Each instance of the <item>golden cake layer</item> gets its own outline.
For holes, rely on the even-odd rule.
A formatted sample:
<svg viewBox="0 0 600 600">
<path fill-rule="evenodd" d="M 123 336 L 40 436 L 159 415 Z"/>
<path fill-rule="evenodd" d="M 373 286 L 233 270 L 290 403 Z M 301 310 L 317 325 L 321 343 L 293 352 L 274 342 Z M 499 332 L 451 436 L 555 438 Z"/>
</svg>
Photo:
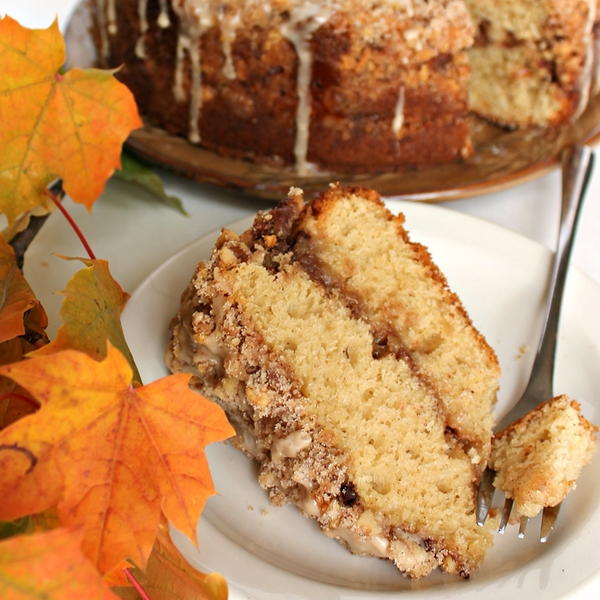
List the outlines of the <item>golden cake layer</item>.
<svg viewBox="0 0 600 600">
<path fill-rule="evenodd" d="M 390 559 L 407 575 L 421 578 L 437 567 L 466 577 L 480 564 L 491 541 L 490 531 L 475 524 L 475 488 L 488 457 L 491 432 L 490 413 L 498 384 L 499 370 L 495 354 L 472 325 L 464 309 L 423 247 L 410 241 L 401 217 L 392 217 L 374 191 L 332 188 L 314 203 L 305 204 L 300 190 L 292 189 L 289 199 L 278 207 L 257 216 L 252 228 L 240 236 L 224 230 L 209 262 L 200 264 L 182 299 L 181 310 L 172 323 L 172 336 L 167 359 L 171 370 L 193 372 L 192 385 L 224 407 L 238 433 L 237 444 L 259 462 L 259 481 L 275 504 L 293 503 L 318 522 L 325 534 L 341 541 L 353 552 Z"/>
</svg>

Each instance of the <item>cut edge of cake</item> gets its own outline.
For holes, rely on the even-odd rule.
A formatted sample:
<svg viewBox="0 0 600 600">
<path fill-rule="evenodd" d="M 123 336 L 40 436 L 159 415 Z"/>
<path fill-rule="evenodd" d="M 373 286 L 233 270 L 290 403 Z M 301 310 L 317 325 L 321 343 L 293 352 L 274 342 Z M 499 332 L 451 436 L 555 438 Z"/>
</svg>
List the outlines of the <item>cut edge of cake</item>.
<svg viewBox="0 0 600 600">
<path fill-rule="evenodd" d="M 468 50 L 471 67 L 471 76 L 468 83 L 470 110 L 497 124 L 514 127 L 555 126 L 578 117 L 587 105 L 591 94 L 595 93 L 597 61 L 597 25 L 600 17 L 597 13 L 597 0 L 541 0 L 535 3 L 521 3 L 510 0 L 466 0 L 477 31 L 474 46 Z"/>
</svg>

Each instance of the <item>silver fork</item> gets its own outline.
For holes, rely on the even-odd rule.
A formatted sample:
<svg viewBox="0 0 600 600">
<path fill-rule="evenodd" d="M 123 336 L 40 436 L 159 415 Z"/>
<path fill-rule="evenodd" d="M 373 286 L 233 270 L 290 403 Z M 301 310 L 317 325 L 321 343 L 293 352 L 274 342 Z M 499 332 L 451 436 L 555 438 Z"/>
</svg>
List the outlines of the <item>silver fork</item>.
<svg viewBox="0 0 600 600">
<path fill-rule="evenodd" d="M 566 276 L 578 218 L 594 163 L 594 154 L 588 146 L 569 146 L 562 152 L 562 191 L 561 214 L 556 250 L 553 261 L 550 282 L 547 291 L 544 322 L 529 381 L 525 390 L 520 399 L 498 424 L 496 431 L 500 431 L 513 422 L 523 416 L 542 402 L 553 397 L 553 377 L 558 326 Z M 476 517 L 478 525 L 483 526 L 488 516 L 494 491 L 493 484 L 495 472 L 487 466 L 482 476 L 478 491 Z M 546 542 L 554 526 L 561 504 L 554 507 L 545 507 L 543 511 L 539 542 Z M 513 505 L 513 499 L 506 497 L 498 532 L 504 533 Z M 518 536 L 523 539 L 528 521 L 527 517 L 521 517 Z"/>
</svg>

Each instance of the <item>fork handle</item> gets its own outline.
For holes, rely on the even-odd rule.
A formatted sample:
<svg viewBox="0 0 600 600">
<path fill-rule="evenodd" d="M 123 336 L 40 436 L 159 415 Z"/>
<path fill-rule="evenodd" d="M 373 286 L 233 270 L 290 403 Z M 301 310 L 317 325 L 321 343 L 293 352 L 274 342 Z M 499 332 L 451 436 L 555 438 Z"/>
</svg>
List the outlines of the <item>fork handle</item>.
<svg viewBox="0 0 600 600">
<path fill-rule="evenodd" d="M 562 163 L 562 184 L 561 213 L 557 244 L 552 265 L 552 271 L 546 298 L 544 321 L 541 338 L 537 349 L 529 381 L 523 396 L 524 401 L 517 404 L 502 420 L 498 429 L 499 431 L 534 408 L 541 402 L 548 400 L 553 396 L 553 378 L 558 327 L 567 271 L 579 214 L 593 168 L 594 158 L 593 150 L 586 146 L 573 145 L 565 148 L 561 155 Z"/>
</svg>

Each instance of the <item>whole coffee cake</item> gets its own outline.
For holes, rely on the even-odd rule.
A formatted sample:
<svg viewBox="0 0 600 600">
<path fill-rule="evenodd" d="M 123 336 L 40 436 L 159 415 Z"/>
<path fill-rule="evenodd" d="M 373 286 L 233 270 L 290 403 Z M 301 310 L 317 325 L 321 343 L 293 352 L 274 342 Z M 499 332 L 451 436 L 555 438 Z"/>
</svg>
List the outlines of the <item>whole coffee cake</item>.
<svg viewBox="0 0 600 600">
<path fill-rule="evenodd" d="M 311 173 L 315 168 L 344 172 L 377 172 L 446 162 L 470 156 L 473 151 L 468 116 L 470 111 L 508 127 L 552 126 L 573 118 L 586 106 L 596 80 L 597 0 L 93 0 L 93 35 L 102 66 L 122 67 L 117 74 L 133 91 L 147 122 L 225 155 L 278 165 L 294 165 L 299 174 Z"/>
</svg>

